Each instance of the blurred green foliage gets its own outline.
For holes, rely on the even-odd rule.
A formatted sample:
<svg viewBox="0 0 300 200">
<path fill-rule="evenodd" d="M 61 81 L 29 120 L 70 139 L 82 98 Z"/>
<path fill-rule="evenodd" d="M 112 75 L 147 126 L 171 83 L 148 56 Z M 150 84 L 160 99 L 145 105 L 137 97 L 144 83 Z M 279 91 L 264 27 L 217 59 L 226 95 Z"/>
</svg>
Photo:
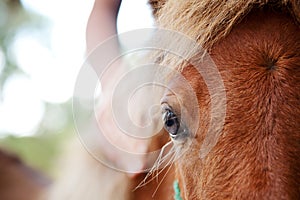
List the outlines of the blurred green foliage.
<svg viewBox="0 0 300 200">
<path fill-rule="evenodd" d="M 53 107 L 60 107 L 65 109 L 64 111 L 68 114 L 66 117 L 66 123 L 58 130 L 53 131 L 48 129 L 45 123 L 47 120 L 47 114 L 45 114 L 44 118 L 40 124 L 37 131 L 35 136 L 27 137 L 19 137 L 8 134 L 8 136 L 0 139 L 0 149 L 4 149 L 19 156 L 26 164 L 32 167 L 40 170 L 49 176 L 53 178 L 56 176 L 55 172 L 56 162 L 64 150 L 63 148 L 68 140 L 75 135 L 72 113 L 72 106 L 71 102 L 64 103 L 66 104 L 56 105 L 48 104 L 45 109 L 50 110 L 55 108 Z"/>
<path fill-rule="evenodd" d="M 16 137 L 9 133 L 4 133 L 5 137 L 0 138 L 0 149 L 5 149 L 17 155 L 28 164 L 28 165 L 38 169 L 52 177 L 54 176 L 54 168 L 57 157 L 61 154 L 65 141 L 72 136 L 74 136 L 74 130 L 72 112 L 72 107 L 71 100 L 63 104 L 51 104 L 45 103 L 45 114 L 36 132 L 36 136 L 28 137 Z M 22 5 L 20 0 L 0 0 L 0 49 L 3 53 L 5 58 L 4 68 L 0 74 L 0 102 L 3 85 L 9 77 L 17 73 L 25 73 L 17 66 L 16 61 L 11 49 L 16 34 L 23 30 L 37 31 L 43 34 L 47 33 L 47 27 L 49 27 L 49 21 L 43 17 L 25 9 Z M 63 122 L 57 129 L 56 124 L 52 124 L 53 116 L 59 120 L 63 120 Z M 55 113 L 59 107 L 60 112 Z M 52 112 L 52 116 L 48 114 Z M 47 40 L 47 36 L 44 37 Z M 47 41 L 42 41 L 46 43 Z"/>
<path fill-rule="evenodd" d="M 36 169 L 40 170 L 49 176 L 53 178 L 55 177 L 55 172 L 54 170 L 57 157 L 58 157 L 63 150 L 62 147 L 63 141 L 65 141 L 67 137 L 67 134 L 55 134 L 57 135 L 49 134 L 46 134 L 33 137 L 21 137 L 9 136 L 5 138 L 0 140 L 0 146 L 5 149 L 19 156 L 22 160 L 26 162 L 26 164 Z"/>
<path fill-rule="evenodd" d="M 15 73 L 20 73 L 22 72 L 18 67 L 16 63 L 15 58 L 11 51 L 11 46 L 17 33 L 22 30 L 26 29 L 37 30 L 43 30 L 43 28 L 47 26 L 48 21 L 41 16 L 31 12 L 25 10 L 20 1 L 21 0 L 1 0 L 0 3 L 0 49 L 3 53 L 5 58 L 4 68 L 0 76 L 0 92 L 5 82 L 8 77 Z"/>
</svg>

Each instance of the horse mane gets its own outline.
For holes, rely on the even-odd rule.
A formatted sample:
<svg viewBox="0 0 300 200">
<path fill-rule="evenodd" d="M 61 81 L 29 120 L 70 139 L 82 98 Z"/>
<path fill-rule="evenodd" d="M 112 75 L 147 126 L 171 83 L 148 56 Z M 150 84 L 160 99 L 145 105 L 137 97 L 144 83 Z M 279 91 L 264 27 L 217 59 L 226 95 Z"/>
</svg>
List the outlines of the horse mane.
<svg viewBox="0 0 300 200">
<path fill-rule="evenodd" d="M 242 0 L 238 1 L 234 0 L 221 1 L 201 0 L 184 0 L 180 1 L 176 0 L 149 0 L 149 2 L 152 7 L 154 16 L 155 16 L 158 27 L 163 27 L 163 28 L 181 32 L 194 39 L 203 47 L 206 49 L 210 49 L 215 43 L 229 34 L 233 27 L 235 25 L 241 21 L 250 11 L 256 8 L 262 8 L 268 6 L 274 9 L 289 12 L 294 18 L 296 22 L 300 24 L 300 0 Z"/>
</svg>

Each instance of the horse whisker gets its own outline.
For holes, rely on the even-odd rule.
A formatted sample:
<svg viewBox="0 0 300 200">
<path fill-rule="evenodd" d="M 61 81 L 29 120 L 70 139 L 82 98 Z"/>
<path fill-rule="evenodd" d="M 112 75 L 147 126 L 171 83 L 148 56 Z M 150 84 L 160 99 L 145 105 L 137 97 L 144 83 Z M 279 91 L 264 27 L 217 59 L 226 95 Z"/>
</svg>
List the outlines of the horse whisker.
<svg viewBox="0 0 300 200">
<path fill-rule="evenodd" d="M 175 155 L 172 155 L 172 157 L 168 163 L 160 170 L 159 171 L 157 175 L 157 176 L 152 177 L 152 178 L 145 182 L 145 181 L 152 173 L 149 175 L 147 174 L 143 181 L 135 188 L 135 190 L 139 188 L 144 186 L 155 179 L 158 175 L 160 175 L 169 164 L 172 163 L 173 159 L 174 157 L 175 159 Z"/>
<path fill-rule="evenodd" d="M 155 178 L 158 178 L 159 174 L 164 170 L 166 166 L 168 166 L 173 160 L 175 158 L 174 154 L 175 152 L 175 148 L 172 146 L 171 148 L 165 156 L 163 156 L 163 154 L 165 151 L 165 150 L 170 144 L 173 145 L 172 141 L 170 141 L 164 145 L 161 150 L 159 155 L 154 164 L 143 180 L 134 190 L 138 189 L 138 188 L 142 187 L 150 182 Z M 155 171 L 157 172 L 155 176 L 150 179 L 151 180 L 146 181 Z M 159 170 L 159 168 L 162 164 L 166 162 L 168 160 L 165 167 L 164 166 L 162 170 Z M 171 158 L 168 157 L 172 156 L 171 157 Z M 157 180 L 158 182 L 158 179 Z"/>
<path fill-rule="evenodd" d="M 152 195 L 152 199 L 158 190 L 160 186 L 166 177 L 167 173 L 168 174 L 174 163 L 173 161 L 172 163 L 169 167 L 165 174 L 164 175 L 162 179 L 159 183 L 154 192 Z M 174 155 L 174 159 L 175 157 L 177 155 Z M 162 172 L 165 168 L 161 170 Z"/>
</svg>

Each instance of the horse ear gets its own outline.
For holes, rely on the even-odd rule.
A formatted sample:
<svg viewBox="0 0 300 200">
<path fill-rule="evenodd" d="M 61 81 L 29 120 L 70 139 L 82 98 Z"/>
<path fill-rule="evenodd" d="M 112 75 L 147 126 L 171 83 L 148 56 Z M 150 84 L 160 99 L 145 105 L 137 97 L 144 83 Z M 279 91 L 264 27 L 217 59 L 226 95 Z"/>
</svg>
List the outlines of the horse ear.
<svg viewBox="0 0 300 200">
<path fill-rule="evenodd" d="M 152 12 L 155 19 L 159 18 L 158 17 L 158 12 L 164 5 L 167 0 L 149 0 L 149 3 L 152 9 Z"/>
<path fill-rule="evenodd" d="M 291 5 L 293 14 L 295 17 L 298 23 L 300 24 L 300 0 L 291 0 Z"/>
</svg>

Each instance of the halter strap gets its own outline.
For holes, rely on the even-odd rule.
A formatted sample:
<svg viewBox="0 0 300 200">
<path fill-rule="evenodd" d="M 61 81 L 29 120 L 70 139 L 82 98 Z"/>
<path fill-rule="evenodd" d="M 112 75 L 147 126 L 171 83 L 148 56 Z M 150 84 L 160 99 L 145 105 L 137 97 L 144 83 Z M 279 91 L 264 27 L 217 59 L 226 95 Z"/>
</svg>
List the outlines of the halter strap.
<svg viewBox="0 0 300 200">
<path fill-rule="evenodd" d="M 181 195 L 179 184 L 178 180 L 175 180 L 173 184 L 174 192 L 174 200 L 182 200 Z"/>
</svg>

